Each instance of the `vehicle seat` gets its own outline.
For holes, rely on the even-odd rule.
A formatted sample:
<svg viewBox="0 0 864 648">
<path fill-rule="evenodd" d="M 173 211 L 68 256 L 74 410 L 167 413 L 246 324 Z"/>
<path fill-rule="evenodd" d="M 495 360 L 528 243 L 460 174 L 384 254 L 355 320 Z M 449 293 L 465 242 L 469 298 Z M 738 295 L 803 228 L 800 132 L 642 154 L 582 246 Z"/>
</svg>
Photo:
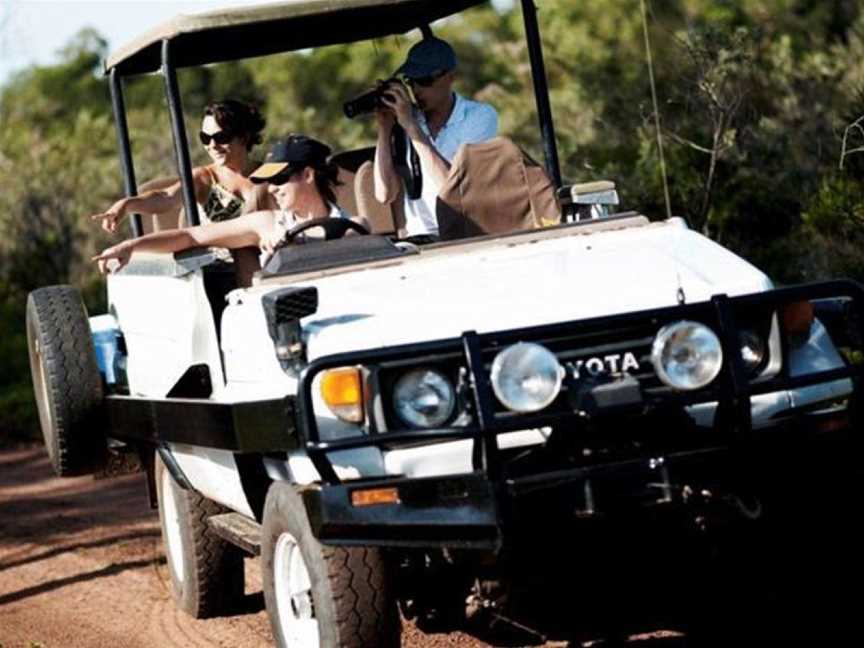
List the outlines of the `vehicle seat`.
<svg viewBox="0 0 864 648">
<path fill-rule="evenodd" d="M 338 183 L 334 188 L 334 192 L 336 196 L 336 201 L 339 206 L 353 216 L 358 214 L 354 188 L 355 174 L 351 171 L 343 167 L 339 167 L 337 179 Z"/>
<path fill-rule="evenodd" d="M 396 234 L 402 237 L 405 233 L 405 224 L 403 194 L 401 187 L 398 194 L 390 204 L 381 203 L 375 198 L 374 189 L 374 169 L 372 161 L 366 161 L 357 170 L 354 181 L 354 186 L 358 215 L 366 219 L 370 225 L 372 233 L 381 234 Z"/>
<path fill-rule="evenodd" d="M 440 239 L 449 240 L 487 234 L 497 234 L 555 225 L 561 222 L 561 209 L 556 196 L 555 188 L 545 169 L 508 138 L 497 137 L 487 141 L 461 146 L 451 164 L 450 175 L 439 193 L 437 204 L 437 216 Z"/>
<path fill-rule="evenodd" d="M 353 216 L 358 216 L 359 212 L 354 189 L 355 175 L 360 165 L 374 156 L 374 146 L 338 152 L 330 157 L 330 162 L 338 167 L 338 185 L 335 189 L 336 198 L 339 206 Z"/>
</svg>

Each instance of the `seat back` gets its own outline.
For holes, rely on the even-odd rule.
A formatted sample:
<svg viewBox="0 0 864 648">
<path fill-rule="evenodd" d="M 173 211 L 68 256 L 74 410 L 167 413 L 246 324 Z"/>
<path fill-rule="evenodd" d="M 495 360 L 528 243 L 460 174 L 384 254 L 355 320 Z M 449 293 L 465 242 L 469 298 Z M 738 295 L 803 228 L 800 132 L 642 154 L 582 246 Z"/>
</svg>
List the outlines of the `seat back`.
<svg viewBox="0 0 864 648">
<path fill-rule="evenodd" d="M 486 142 L 462 145 L 453 160 L 447 180 L 439 192 L 436 209 L 440 238 L 447 240 L 487 234 L 497 234 L 558 224 L 561 220 L 561 209 L 556 197 L 554 185 L 542 167 L 508 138 L 497 137 Z"/>
<path fill-rule="evenodd" d="M 395 233 L 402 237 L 405 232 L 405 223 L 403 193 L 402 188 L 391 203 L 385 204 L 380 202 L 375 198 L 374 185 L 374 167 L 372 161 L 365 161 L 357 170 L 354 181 L 354 189 L 358 215 L 366 219 L 370 225 L 372 233 L 387 234 Z"/>
<path fill-rule="evenodd" d="M 337 177 L 338 183 L 334 188 L 334 192 L 336 196 L 336 201 L 339 206 L 353 216 L 358 214 L 358 207 L 356 202 L 354 186 L 355 182 L 355 173 L 343 167 L 339 167 L 339 172 Z"/>
</svg>

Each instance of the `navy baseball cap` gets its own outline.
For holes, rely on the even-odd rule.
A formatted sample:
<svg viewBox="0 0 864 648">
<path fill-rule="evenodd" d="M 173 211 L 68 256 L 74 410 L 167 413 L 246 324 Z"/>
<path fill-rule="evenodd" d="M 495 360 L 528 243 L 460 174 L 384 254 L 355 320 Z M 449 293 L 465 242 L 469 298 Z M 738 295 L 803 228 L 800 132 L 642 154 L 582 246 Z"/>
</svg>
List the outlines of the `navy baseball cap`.
<svg viewBox="0 0 864 648">
<path fill-rule="evenodd" d="M 276 142 L 265 157 L 264 163 L 255 170 L 249 177 L 252 182 L 257 183 L 265 182 L 290 168 L 299 170 L 307 166 L 316 166 L 326 161 L 331 152 L 330 148 L 321 142 L 307 136 L 299 134 L 293 134 Z"/>
<path fill-rule="evenodd" d="M 429 77 L 441 71 L 449 71 L 455 69 L 457 62 L 456 54 L 451 46 L 443 40 L 433 37 L 422 39 L 412 47 L 408 53 L 405 63 L 396 71 L 396 75 L 401 75 L 411 79 Z"/>
</svg>

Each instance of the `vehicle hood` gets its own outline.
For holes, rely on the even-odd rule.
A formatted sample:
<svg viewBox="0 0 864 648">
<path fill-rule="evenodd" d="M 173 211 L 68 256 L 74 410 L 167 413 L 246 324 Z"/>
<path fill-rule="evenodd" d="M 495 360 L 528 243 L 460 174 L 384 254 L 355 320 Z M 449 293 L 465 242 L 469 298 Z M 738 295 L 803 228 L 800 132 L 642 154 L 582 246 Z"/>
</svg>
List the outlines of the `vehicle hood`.
<svg viewBox="0 0 864 648">
<path fill-rule="evenodd" d="M 425 253 L 393 266 L 349 272 L 308 282 L 319 287 L 319 312 L 303 320 L 309 359 L 337 353 L 456 337 L 469 330 L 482 333 L 677 305 L 679 288 L 688 303 L 704 301 L 717 294 L 738 295 L 771 289 L 771 281 L 755 267 L 704 237 L 673 221 L 620 230 L 508 243 L 506 239 L 485 247 L 460 251 L 460 245 L 425 257 Z"/>
</svg>

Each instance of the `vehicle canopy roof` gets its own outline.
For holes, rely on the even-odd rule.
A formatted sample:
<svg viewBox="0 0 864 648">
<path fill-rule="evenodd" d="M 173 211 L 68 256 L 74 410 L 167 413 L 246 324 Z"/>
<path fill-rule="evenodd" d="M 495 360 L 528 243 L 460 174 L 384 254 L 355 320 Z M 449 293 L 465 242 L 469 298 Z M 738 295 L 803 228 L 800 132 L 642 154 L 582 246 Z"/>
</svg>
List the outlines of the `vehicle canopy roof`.
<svg viewBox="0 0 864 648">
<path fill-rule="evenodd" d="M 175 67 L 186 67 L 241 59 L 320 46 L 353 42 L 407 32 L 475 5 L 483 4 L 487 0 L 284 0 L 280 2 L 226 9 L 203 13 L 178 16 L 154 28 L 112 53 L 106 61 L 106 72 L 114 68 L 123 76 L 159 71 L 161 64 L 161 45 L 164 40 L 171 40 Z"/>
</svg>

